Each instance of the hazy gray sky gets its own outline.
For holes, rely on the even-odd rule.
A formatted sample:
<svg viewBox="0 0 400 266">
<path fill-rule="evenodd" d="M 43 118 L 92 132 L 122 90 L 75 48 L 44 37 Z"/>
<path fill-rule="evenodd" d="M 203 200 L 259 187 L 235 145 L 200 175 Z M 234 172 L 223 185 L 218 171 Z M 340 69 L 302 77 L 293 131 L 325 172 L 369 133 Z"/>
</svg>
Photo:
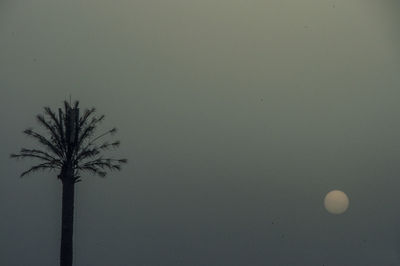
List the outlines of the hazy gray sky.
<svg viewBox="0 0 400 266">
<path fill-rule="evenodd" d="M 122 146 L 118 153 L 130 161 L 123 171 L 104 179 L 88 176 L 76 188 L 75 265 L 202 266 L 240 265 L 305 266 L 317 265 L 338 266 L 383 266 L 400 265 L 400 121 L 400 74 L 399 4 L 395 1 L 349 0 L 275 0 L 271 1 L 205 0 L 113 0 L 33 0 L 0 0 L 0 117 L 2 125 L 0 172 L 0 266 L 52 266 L 58 263 L 61 204 L 61 185 L 55 173 L 36 174 L 22 179 L 17 177 L 31 162 L 21 163 L 10 160 L 8 154 L 32 143 L 20 133 L 25 127 L 36 126 L 34 117 L 45 106 L 57 107 L 71 94 L 87 107 L 96 106 L 99 112 L 107 115 L 106 125 L 117 125 Z M 322 203 L 324 195 L 332 189 L 341 189 L 350 196 L 350 208 L 345 214 L 337 216 L 326 213 Z"/>
</svg>

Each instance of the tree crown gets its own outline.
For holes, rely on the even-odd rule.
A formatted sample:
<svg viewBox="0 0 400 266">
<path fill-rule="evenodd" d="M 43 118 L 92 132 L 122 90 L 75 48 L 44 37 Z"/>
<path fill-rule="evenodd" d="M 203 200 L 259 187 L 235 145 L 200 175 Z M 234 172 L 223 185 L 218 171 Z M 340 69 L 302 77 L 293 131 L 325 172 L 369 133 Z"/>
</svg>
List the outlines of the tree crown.
<svg viewBox="0 0 400 266">
<path fill-rule="evenodd" d="M 128 161 L 125 159 L 117 159 L 109 157 L 104 157 L 103 152 L 110 149 L 119 147 L 120 141 L 108 141 L 104 138 L 115 134 L 118 129 L 112 128 L 102 133 L 97 134 L 98 125 L 105 119 L 104 115 L 96 116 L 96 108 L 85 109 L 81 116 L 79 110 L 79 103 L 77 100 L 73 105 L 64 100 L 64 108 L 58 108 L 58 115 L 48 107 L 44 107 L 44 115 L 40 114 L 36 116 L 37 122 L 47 131 L 48 136 L 39 133 L 32 129 L 27 129 L 23 131 L 24 134 L 36 140 L 43 149 L 30 149 L 22 148 L 19 153 L 11 154 L 11 158 L 31 158 L 38 159 L 40 163 L 33 166 L 21 174 L 21 177 L 36 171 L 50 169 L 50 170 L 57 169 L 61 170 L 59 178 L 67 178 L 65 174 L 66 169 L 72 169 L 73 172 L 72 177 L 74 182 L 80 182 L 79 171 L 88 172 L 103 177 L 107 175 L 107 171 L 117 170 L 121 170 L 121 165 Z"/>
</svg>

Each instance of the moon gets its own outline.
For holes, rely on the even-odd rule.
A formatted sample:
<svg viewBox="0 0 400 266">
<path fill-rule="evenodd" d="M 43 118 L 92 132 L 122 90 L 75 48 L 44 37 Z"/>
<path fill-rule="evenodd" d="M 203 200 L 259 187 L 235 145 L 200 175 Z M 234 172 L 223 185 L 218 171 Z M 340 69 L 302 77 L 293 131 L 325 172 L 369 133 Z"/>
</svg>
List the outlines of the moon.
<svg viewBox="0 0 400 266">
<path fill-rule="evenodd" d="M 326 209 L 329 213 L 338 215 L 343 213 L 348 209 L 349 205 L 349 199 L 347 195 L 342 191 L 338 190 L 333 190 L 326 194 L 326 195 L 324 199 L 324 205 Z"/>
</svg>

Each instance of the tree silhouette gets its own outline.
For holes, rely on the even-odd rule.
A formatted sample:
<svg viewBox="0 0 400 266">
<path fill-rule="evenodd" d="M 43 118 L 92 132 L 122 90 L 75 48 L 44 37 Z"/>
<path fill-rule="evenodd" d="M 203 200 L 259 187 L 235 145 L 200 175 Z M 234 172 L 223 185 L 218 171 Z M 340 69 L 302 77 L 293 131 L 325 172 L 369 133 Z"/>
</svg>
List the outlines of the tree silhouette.
<svg viewBox="0 0 400 266">
<path fill-rule="evenodd" d="M 79 102 L 77 101 L 72 105 L 65 101 L 64 104 L 64 110 L 58 108 L 58 115 L 48 107 L 44 107 L 44 115 L 40 114 L 36 116 L 38 123 L 45 128 L 47 134 L 41 134 L 31 129 L 27 129 L 23 131 L 24 134 L 36 140 L 43 149 L 30 149 L 22 148 L 19 153 L 11 154 L 11 158 L 33 158 L 39 160 L 39 164 L 33 166 L 21 174 L 21 177 L 40 170 L 55 170 L 59 171 L 58 177 L 62 183 L 62 222 L 60 256 L 60 266 L 71 266 L 73 261 L 73 226 L 74 204 L 74 196 L 75 184 L 81 180 L 80 172 L 88 172 L 102 177 L 106 177 L 107 171 L 120 170 L 122 164 L 126 163 L 127 159 L 119 159 L 104 157 L 102 153 L 111 148 L 115 148 L 121 145 L 119 141 L 107 142 L 104 138 L 117 132 L 115 127 L 100 134 L 95 134 L 99 125 L 104 119 L 105 115 L 95 116 L 96 108 L 86 109 L 83 113 L 81 117 L 79 113 Z"/>
</svg>

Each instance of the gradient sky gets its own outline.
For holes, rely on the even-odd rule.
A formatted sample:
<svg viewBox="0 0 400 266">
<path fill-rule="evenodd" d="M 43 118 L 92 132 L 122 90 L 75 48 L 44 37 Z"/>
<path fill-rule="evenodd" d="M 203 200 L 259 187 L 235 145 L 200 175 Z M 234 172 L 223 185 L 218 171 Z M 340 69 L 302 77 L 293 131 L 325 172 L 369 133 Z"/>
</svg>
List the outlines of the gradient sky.
<svg viewBox="0 0 400 266">
<path fill-rule="evenodd" d="M 121 172 L 104 179 L 88 176 L 77 185 L 75 227 L 75 266 L 124 266 L 211 266 L 234 265 L 311 266 L 383 266 L 400 265 L 400 121 L 400 35 L 400 5 L 397 1 L 347 0 L 201 0 L 69 0 L 0 0 L 0 119 L 2 126 L 0 170 L 0 266 L 57 266 L 60 239 L 61 185 L 55 173 L 40 173 L 20 179 L 19 174 L 33 162 L 15 162 L 8 155 L 32 144 L 20 131 L 36 125 L 34 116 L 45 106 L 58 107 L 70 94 L 85 107 L 94 106 L 108 117 L 104 127 L 117 125 L 122 146 L 117 154 L 130 160 Z M 323 196 L 332 189 L 341 189 L 350 196 L 350 208 L 345 214 L 334 216 L 323 209 Z"/>
</svg>

